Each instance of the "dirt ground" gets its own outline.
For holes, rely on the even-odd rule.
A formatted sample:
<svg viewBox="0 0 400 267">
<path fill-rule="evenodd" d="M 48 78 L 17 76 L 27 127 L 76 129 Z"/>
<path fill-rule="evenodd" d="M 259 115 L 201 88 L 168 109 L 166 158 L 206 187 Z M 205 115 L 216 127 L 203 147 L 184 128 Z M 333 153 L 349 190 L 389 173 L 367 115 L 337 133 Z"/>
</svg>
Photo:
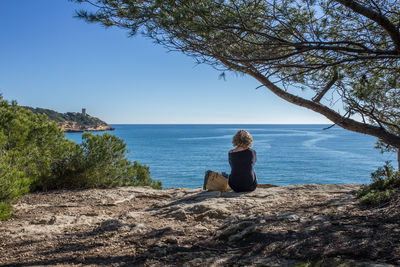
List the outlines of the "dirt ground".
<svg viewBox="0 0 400 267">
<path fill-rule="evenodd" d="M 302 263 L 317 263 L 322 266 L 400 266 L 400 200 L 369 210 L 359 204 L 354 193 L 359 185 L 321 185 L 311 184 L 280 187 L 261 186 L 252 193 L 216 192 L 205 192 L 200 189 L 178 189 L 158 190 L 142 187 L 129 187 L 109 189 L 97 189 L 78 191 L 57 191 L 25 195 L 15 206 L 15 215 L 11 220 L 0 222 L 0 266 L 239 266 L 295 266 Z"/>
</svg>

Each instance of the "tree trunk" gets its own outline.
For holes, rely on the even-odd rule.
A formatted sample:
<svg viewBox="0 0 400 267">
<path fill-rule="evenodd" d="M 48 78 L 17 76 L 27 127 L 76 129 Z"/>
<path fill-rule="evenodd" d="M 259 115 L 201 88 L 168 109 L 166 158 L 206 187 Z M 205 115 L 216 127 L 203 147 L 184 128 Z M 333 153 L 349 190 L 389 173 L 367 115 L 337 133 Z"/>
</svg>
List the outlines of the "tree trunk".
<svg viewBox="0 0 400 267">
<path fill-rule="evenodd" d="M 345 129 L 356 132 L 371 135 L 376 137 L 380 139 L 384 142 L 397 148 L 400 148 L 400 137 L 387 131 L 383 128 L 372 125 L 359 122 L 352 119 L 343 117 L 342 115 L 327 107 L 319 103 L 314 102 L 295 95 L 291 94 L 284 90 L 280 88 L 263 75 L 255 70 L 246 72 L 260 82 L 276 95 L 285 100 L 289 102 L 312 110 L 323 115 L 337 125 Z"/>
<path fill-rule="evenodd" d="M 326 106 L 303 98 L 292 94 L 282 89 L 276 85 L 256 69 L 252 67 L 238 65 L 220 57 L 215 57 L 219 60 L 226 66 L 231 69 L 250 75 L 257 80 L 277 96 L 293 104 L 307 108 L 316 112 L 324 116 L 337 125 L 347 130 L 370 135 L 378 138 L 384 142 L 398 149 L 398 156 L 399 170 L 400 168 L 400 136 L 388 132 L 385 128 L 359 122 L 355 120 L 345 117 Z"/>
</svg>

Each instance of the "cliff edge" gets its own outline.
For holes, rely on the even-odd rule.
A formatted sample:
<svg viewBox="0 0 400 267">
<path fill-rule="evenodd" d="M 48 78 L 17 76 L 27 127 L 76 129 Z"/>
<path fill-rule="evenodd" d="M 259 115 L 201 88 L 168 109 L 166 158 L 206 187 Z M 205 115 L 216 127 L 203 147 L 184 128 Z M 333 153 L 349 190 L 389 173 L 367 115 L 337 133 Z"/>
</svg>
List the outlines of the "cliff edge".
<svg viewBox="0 0 400 267">
<path fill-rule="evenodd" d="M 323 266 L 389 266 L 400 265 L 400 214 L 397 203 L 371 209 L 366 209 L 360 205 L 354 194 L 359 185 L 331 185 L 309 184 L 280 187 L 261 186 L 251 193 L 217 192 L 207 192 L 200 189 L 178 189 L 156 190 L 144 187 L 128 187 L 109 189 L 95 189 L 79 191 L 58 191 L 25 195 L 15 206 L 16 214 L 11 220 L 0 222 L 0 266 L 51 266 L 55 265 L 72 266 L 95 266 L 102 265 L 125 266 L 296 266 L 312 266 L 316 264 Z"/>
<path fill-rule="evenodd" d="M 113 130 L 116 129 L 106 124 L 85 125 L 79 125 L 75 122 L 71 121 L 66 121 L 64 122 L 58 123 L 58 126 L 65 132 L 76 132 L 95 131 L 102 131 Z"/>
<path fill-rule="evenodd" d="M 86 109 L 82 109 L 82 113 L 76 112 L 59 113 L 53 110 L 41 108 L 23 107 L 28 109 L 37 114 L 45 115 L 51 120 L 55 121 L 60 128 L 65 132 L 73 132 L 96 131 L 100 131 L 113 130 L 116 128 L 111 127 L 105 122 L 96 117 L 91 116 L 86 113 Z"/>
</svg>

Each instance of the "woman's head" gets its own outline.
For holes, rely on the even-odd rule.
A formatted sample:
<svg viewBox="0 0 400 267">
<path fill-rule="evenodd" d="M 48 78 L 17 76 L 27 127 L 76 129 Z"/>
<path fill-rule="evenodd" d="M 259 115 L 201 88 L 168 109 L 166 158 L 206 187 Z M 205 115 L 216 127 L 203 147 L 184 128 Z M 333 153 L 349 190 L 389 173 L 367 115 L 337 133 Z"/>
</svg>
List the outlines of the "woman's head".
<svg viewBox="0 0 400 267">
<path fill-rule="evenodd" d="M 234 147 L 237 147 L 250 148 L 252 145 L 253 140 L 252 137 L 248 131 L 244 130 L 240 130 L 233 136 L 232 143 Z"/>
</svg>

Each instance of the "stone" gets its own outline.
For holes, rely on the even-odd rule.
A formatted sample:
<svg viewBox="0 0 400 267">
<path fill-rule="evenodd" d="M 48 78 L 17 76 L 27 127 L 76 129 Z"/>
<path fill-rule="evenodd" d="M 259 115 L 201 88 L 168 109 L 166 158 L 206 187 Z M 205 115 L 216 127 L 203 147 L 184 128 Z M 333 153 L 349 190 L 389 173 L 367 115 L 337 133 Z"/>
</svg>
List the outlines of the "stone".
<svg viewBox="0 0 400 267">
<path fill-rule="evenodd" d="M 29 222 L 31 223 L 29 224 L 40 225 L 53 225 L 56 221 L 56 217 L 54 216 L 45 216 L 38 218 L 38 217 Z"/>
<path fill-rule="evenodd" d="M 177 220 L 181 221 L 185 221 L 189 218 L 188 217 L 185 211 L 180 209 L 178 210 L 177 210 L 167 215 L 166 217 L 171 217 L 176 219 Z"/>
<path fill-rule="evenodd" d="M 244 229 L 249 227 L 254 226 L 255 223 L 252 221 L 242 221 L 242 222 L 235 224 L 232 225 L 226 228 L 220 235 L 220 237 L 227 237 L 231 236 Z"/>
<path fill-rule="evenodd" d="M 173 237 L 170 237 L 166 239 L 165 242 L 171 244 L 177 244 L 178 242 L 177 238 Z"/>
<path fill-rule="evenodd" d="M 131 226 L 131 232 L 137 234 L 141 234 L 145 233 L 150 229 L 144 224 L 140 223 L 136 223 L 132 225 Z"/>
<path fill-rule="evenodd" d="M 239 241 L 243 239 L 252 233 L 255 232 L 255 225 L 251 225 L 246 228 L 245 228 L 236 234 L 229 237 L 228 240 L 231 242 L 235 242 Z"/>
<path fill-rule="evenodd" d="M 211 208 L 208 206 L 200 204 L 195 204 L 197 205 L 194 205 L 186 209 L 186 211 L 191 213 L 194 214 L 200 214 L 210 210 Z"/>
<path fill-rule="evenodd" d="M 315 215 L 311 216 L 311 219 L 314 221 L 327 221 L 328 219 L 326 216 L 322 215 Z"/>
<path fill-rule="evenodd" d="M 104 231 L 117 231 L 120 227 L 124 226 L 124 224 L 117 220 L 111 219 L 109 220 L 105 220 L 107 221 L 102 222 L 99 228 L 99 230 Z"/>
<path fill-rule="evenodd" d="M 210 210 L 204 213 L 197 216 L 196 219 L 198 221 L 199 221 L 205 218 L 216 219 L 224 219 L 230 215 L 230 214 L 227 210 L 219 209 L 213 209 L 215 210 Z"/>
<path fill-rule="evenodd" d="M 301 216 L 293 212 L 285 212 L 287 213 L 283 213 L 283 214 L 277 217 L 280 219 L 281 219 L 293 222 L 299 222 L 301 220 Z"/>
</svg>

